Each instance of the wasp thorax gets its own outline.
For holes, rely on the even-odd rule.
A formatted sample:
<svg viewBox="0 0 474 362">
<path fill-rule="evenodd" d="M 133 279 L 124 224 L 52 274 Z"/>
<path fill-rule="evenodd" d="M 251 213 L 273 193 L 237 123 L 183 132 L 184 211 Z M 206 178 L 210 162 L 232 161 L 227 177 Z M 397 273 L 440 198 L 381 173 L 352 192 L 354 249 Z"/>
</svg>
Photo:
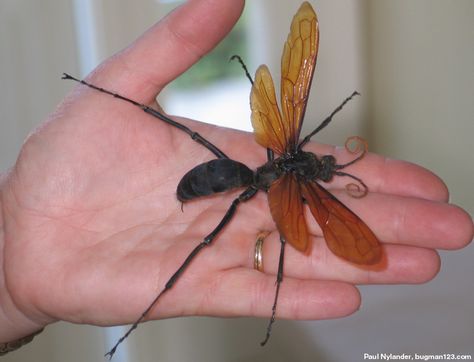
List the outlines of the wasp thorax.
<svg viewBox="0 0 474 362">
<path fill-rule="evenodd" d="M 280 177 L 282 173 L 282 171 L 278 166 L 277 162 L 271 161 L 264 164 L 263 166 L 259 167 L 255 173 L 255 183 L 258 189 L 264 190 L 268 190 L 272 183 Z"/>
</svg>

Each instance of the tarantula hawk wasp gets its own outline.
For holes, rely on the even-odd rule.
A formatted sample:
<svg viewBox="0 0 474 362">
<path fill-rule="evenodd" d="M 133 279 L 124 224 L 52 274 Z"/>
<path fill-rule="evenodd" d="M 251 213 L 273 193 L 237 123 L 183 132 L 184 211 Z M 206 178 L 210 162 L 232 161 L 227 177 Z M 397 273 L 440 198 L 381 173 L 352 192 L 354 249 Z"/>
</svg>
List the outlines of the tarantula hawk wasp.
<svg viewBox="0 0 474 362">
<path fill-rule="evenodd" d="M 329 124 L 334 116 L 357 92 L 348 97 L 313 131 L 300 141 L 300 133 L 317 56 L 319 40 L 318 22 L 316 14 L 308 2 L 304 2 L 293 18 L 289 35 L 284 47 L 281 63 L 281 113 L 277 103 L 273 81 L 267 66 L 261 65 L 257 70 L 253 82 L 243 62 L 238 58 L 252 84 L 250 97 L 251 119 L 257 143 L 267 149 L 268 161 L 254 171 L 238 161 L 230 159 L 217 147 L 198 134 L 154 109 L 112 92 L 65 74 L 62 79 L 70 79 L 133 104 L 149 114 L 185 132 L 194 140 L 210 150 L 217 158 L 197 166 L 184 175 L 177 187 L 177 198 L 183 203 L 192 199 L 237 188 L 246 188 L 232 203 L 217 226 L 191 252 L 155 298 L 136 321 L 105 356 L 112 357 L 117 348 L 146 317 L 164 293 L 171 289 L 180 276 L 199 252 L 211 243 L 235 214 L 238 205 L 251 199 L 260 190 L 267 192 L 271 214 L 280 235 L 281 246 L 272 313 L 262 345 L 268 341 L 275 318 L 279 291 L 283 276 L 284 253 L 286 242 L 302 253 L 308 252 L 310 244 L 307 226 L 304 216 L 304 203 L 308 205 L 313 216 L 320 226 L 329 249 L 336 255 L 350 262 L 361 265 L 371 265 L 381 261 L 382 249 L 377 238 L 364 222 L 316 181 L 328 182 L 335 176 L 348 176 L 362 185 L 362 197 L 369 190 L 362 180 L 341 170 L 363 158 L 368 148 L 363 141 L 363 149 L 360 155 L 348 163 L 339 165 L 332 155 L 319 156 L 302 150 L 310 138 Z M 348 184 L 354 186 L 361 192 L 360 185 Z M 351 151 L 346 141 L 346 149 L 354 153 L 359 151 Z"/>
</svg>

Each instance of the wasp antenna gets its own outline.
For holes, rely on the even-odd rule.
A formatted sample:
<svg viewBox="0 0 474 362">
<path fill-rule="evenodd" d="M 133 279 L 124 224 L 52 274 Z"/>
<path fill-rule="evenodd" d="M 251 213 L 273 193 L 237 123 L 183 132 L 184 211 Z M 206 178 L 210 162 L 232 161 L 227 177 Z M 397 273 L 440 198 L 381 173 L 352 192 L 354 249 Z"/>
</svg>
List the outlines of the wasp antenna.
<svg viewBox="0 0 474 362">
<path fill-rule="evenodd" d="M 334 173 L 339 176 L 344 176 L 349 177 L 358 182 L 356 183 L 350 183 L 345 186 L 346 190 L 349 195 L 350 196 L 354 198 L 360 198 L 364 197 L 368 194 L 369 190 L 368 186 L 359 178 L 351 174 L 344 172 L 338 171 Z"/>
<path fill-rule="evenodd" d="M 355 154 L 361 152 L 361 154 L 350 162 L 340 165 L 336 165 L 334 169 L 342 169 L 351 165 L 363 158 L 368 151 L 368 144 L 366 140 L 361 137 L 357 136 L 352 136 L 347 139 L 345 143 L 345 149 L 350 153 Z"/>
</svg>

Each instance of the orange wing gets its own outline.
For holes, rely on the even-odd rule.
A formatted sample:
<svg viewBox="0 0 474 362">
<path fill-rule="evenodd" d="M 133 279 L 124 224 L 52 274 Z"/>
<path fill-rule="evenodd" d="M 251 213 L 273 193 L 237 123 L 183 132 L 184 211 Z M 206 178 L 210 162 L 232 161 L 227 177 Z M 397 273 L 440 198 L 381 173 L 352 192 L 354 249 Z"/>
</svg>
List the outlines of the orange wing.
<svg viewBox="0 0 474 362">
<path fill-rule="evenodd" d="M 335 197 L 321 186 L 315 182 L 301 183 L 301 191 L 303 196 L 308 203 L 311 211 L 316 220 L 321 227 L 325 239 L 330 250 L 338 256 L 349 261 L 357 264 L 370 265 L 375 264 L 381 259 L 382 253 L 382 248 L 376 236 L 362 220 L 344 205 Z"/>
<path fill-rule="evenodd" d="M 285 174 L 271 185 L 268 194 L 269 205 L 271 213 L 279 231 L 283 238 L 299 251 L 305 252 L 309 252 L 309 236 L 304 215 L 303 203 L 301 193 L 301 186 L 293 174 Z"/>
<path fill-rule="evenodd" d="M 295 150 L 298 142 L 311 84 L 316 62 L 319 42 L 319 28 L 316 14 L 311 6 L 308 2 L 304 2 L 299 9 L 293 19 L 288 37 L 284 47 L 281 63 L 281 99 L 282 111 L 285 121 L 290 127 L 290 137 L 287 141 L 290 148 L 290 152 Z"/>
<path fill-rule="evenodd" d="M 257 143 L 280 154 L 295 151 L 299 136 L 317 55 L 319 34 L 316 14 L 309 3 L 304 2 L 294 17 L 290 29 L 290 33 L 284 47 L 281 65 L 282 70 L 281 93 L 281 102 L 283 110 L 283 118 L 278 106 L 275 94 L 274 83 L 267 67 L 263 65 L 258 68 L 256 74 L 250 97 L 250 102 L 252 113 L 251 118 Z"/>
<path fill-rule="evenodd" d="M 267 66 L 261 65 L 257 70 L 251 92 L 250 96 L 251 118 L 255 136 L 257 142 L 265 148 L 269 148 L 281 155 L 285 153 L 289 129 L 288 125 L 283 122 L 280 111 L 277 104 L 274 85 L 272 78 Z"/>
</svg>

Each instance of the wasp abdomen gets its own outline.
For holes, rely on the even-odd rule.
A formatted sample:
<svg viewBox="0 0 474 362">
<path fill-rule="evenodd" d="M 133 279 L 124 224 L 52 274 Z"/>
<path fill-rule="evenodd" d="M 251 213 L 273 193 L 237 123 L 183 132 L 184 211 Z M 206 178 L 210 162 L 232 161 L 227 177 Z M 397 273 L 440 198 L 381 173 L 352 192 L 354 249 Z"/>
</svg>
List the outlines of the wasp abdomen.
<svg viewBox="0 0 474 362">
<path fill-rule="evenodd" d="M 252 184 L 254 179 L 254 173 L 245 165 L 239 162 L 229 159 L 215 159 L 197 166 L 184 175 L 177 187 L 177 199 L 183 202 L 202 196 L 210 195 L 216 193 L 227 191 L 234 188 L 246 187 Z"/>
</svg>

